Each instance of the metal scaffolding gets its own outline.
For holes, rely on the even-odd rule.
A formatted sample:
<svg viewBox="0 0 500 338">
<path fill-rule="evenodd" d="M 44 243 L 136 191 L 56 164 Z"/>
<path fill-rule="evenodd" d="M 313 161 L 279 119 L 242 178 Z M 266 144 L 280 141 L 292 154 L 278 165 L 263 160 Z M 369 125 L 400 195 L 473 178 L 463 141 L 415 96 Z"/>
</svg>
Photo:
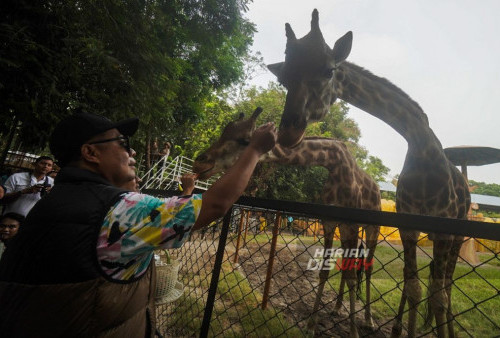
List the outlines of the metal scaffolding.
<svg viewBox="0 0 500 338">
<path fill-rule="evenodd" d="M 180 177 L 186 173 L 192 172 L 193 160 L 183 156 L 178 156 L 169 162 L 167 156 L 162 156 L 141 178 L 142 182 L 141 189 L 154 189 L 169 190 L 176 189 L 180 181 Z M 195 188 L 206 190 L 213 184 L 217 177 L 213 177 L 205 181 L 197 180 L 195 183 Z"/>
</svg>

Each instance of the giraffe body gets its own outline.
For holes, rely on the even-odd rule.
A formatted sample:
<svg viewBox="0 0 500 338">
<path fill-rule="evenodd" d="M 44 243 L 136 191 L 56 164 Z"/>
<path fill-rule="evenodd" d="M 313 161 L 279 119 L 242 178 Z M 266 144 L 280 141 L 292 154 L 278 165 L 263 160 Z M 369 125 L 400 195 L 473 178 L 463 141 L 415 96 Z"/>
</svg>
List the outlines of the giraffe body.
<svg viewBox="0 0 500 338">
<path fill-rule="evenodd" d="M 465 218 L 470 204 L 470 197 L 466 181 L 455 166 L 447 160 L 440 142 L 430 127 L 427 117 L 419 105 L 400 89 L 385 79 L 375 76 L 368 71 L 343 59 L 339 62 L 329 53 L 318 53 L 319 50 L 330 50 L 321 35 L 312 24 L 310 33 L 294 43 L 287 43 L 285 62 L 267 66 L 288 90 L 287 102 L 301 103 L 292 109 L 285 104 L 279 135 L 290 145 L 299 144 L 306 124 L 318 118 L 312 111 L 323 111 L 331 105 L 337 97 L 385 121 L 408 141 L 408 149 L 403 168 L 398 181 L 396 196 L 396 208 L 398 212 L 419 214 L 453 218 Z M 439 337 L 454 336 L 451 309 L 451 282 L 463 237 L 437 233 L 428 234 L 433 241 L 433 266 L 430 287 L 429 308 L 434 315 Z M 420 232 L 400 230 L 404 251 L 404 286 L 399 309 L 392 335 L 397 336 L 402 333 L 402 316 L 406 301 L 409 303 L 408 336 L 413 337 L 416 332 L 416 310 L 421 297 L 421 288 L 418 279 L 416 256 L 416 245 Z M 306 47 L 311 35 L 316 36 L 315 47 Z M 287 39 L 294 35 L 292 29 L 287 27 Z M 313 10 L 313 22 L 318 13 Z M 336 65 L 331 72 L 331 64 Z"/>
<path fill-rule="evenodd" d="M 269 152 L 261 156 L 260 162 L 274 162 L 287 165 L 310 166 L 321 166 L 327 169 L 329 173 L 322 195 L 323 203 L 332 205 L 375 210 L 381 210 L 381 201 L 379 187 L 371 177 L 358 167 L 355 160 L 352 156 L 344 143 L 333 139 L 316 137 L 304 138 L 300 144 L 293 148 L 286 148 L 278 144 Z M 195 160 L 192 171 L 199 174 L 199 178 L 204 179 L 218 172 L 229 168 L 235 161 L 247 145 L 250 137 L 255 127 L 255 121 L 260 111 L 257 110 L 250 119 L 245 120 L 241 118 L 237 121 L 231 122 L 224 130 L 219 140 Z M 354 224 L 348 224 L 331 221 L 324 221 L 324 240 L 325 252 L 329 252 L 332 247 L 335 228 L 339 226 L 341 244 L 343 249 L 356 249 L 358 245 L 358 236 L 359 226 Z M 335 308 L 340 309 L 342 305 L 344 285 L 348 285 L 350 305 L 350 328 L 351 336 L 357 336 L 357 331 L 354 320 L 355 304 L 356 272 L 352 270 L 343 270 L 342 275 L 341 285 Z M 365 225 L 368 254 L 367 261 L 373 259 L 379 233 L 380 227 L 372 225 Z M 316 316 L 325 283 L 328 278 L 329 270 L 321 270 L 320 275 L 320 282 L 311 320 L 309 326 L 312 330 L 315 325 Z M 366 292 L 365 325 L 373 327 L 370 306 L 370 283 L 373 266 L 369 266 L 366 272 Z"/>
</svg>

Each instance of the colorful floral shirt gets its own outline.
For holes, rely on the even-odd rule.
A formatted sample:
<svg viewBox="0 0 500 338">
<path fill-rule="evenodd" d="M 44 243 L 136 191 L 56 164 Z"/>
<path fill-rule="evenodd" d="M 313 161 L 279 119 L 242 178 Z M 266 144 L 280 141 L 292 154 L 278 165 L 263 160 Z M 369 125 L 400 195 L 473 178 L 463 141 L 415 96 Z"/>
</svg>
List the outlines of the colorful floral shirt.
<svg viewBox="0 0 500 338">
<path fill-rule="evenodd" d="M 146 270 L 153 256 L 153 250 L 160 249 L 177 248 L 182 246 L 198 216 L 201 208 L 201 193 L 189 196 L 180 196 L 168 198 L 159 198 L 139 193 L 131 192 L 125 194 L 110 210 L 106 216 L 98 238 L 97 249 L 98 260 L 104 272 L 114 280 L 129 280 L 141 276 Z"/>
</svg>

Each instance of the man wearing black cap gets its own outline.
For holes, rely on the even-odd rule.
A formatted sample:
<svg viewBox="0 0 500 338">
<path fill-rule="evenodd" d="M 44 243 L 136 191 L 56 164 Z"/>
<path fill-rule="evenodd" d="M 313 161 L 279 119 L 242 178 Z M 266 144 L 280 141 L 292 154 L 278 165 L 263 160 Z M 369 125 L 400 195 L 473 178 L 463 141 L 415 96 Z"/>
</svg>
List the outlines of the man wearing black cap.
<svg viewBox="0 0 500 338">
<path fill-rule="evenodd" d="M 22 230 L 10 244 L 0 262 L 0 334 L 7 336 L 92 337 L 96 336 L 129 337 L 153 336 L 154 330 L 154 270 L 151 263 L 154 249 L 180 247 L 191 230 L 205 226 L 223 215 L 243 192 L 254 169 L 260 155 L 274 147 L 277 135 L 273 124 L 265 124 L 254 132 L 249 146 L 232 168 L 203 194 L 163 199 L 121 189 L 135 179 L 135 151 L 130 147 L 128 138 L 138 129 L 138 119 L 130 119 L 116 123 L 96 115 L 82 113 L 71 116 L 56 127 L 50 141 L 51 150 L 62 168 L 57 176 L 51 193 L 37 203 L 28 216 Z"/>
</svg>

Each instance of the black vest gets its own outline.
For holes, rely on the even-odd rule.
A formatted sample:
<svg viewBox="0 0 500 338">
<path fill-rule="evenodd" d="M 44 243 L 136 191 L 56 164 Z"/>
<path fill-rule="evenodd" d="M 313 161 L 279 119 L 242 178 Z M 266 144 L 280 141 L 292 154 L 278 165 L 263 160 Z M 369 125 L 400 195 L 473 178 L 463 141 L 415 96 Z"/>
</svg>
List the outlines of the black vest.
<svg viewBox="0 0 500 338">
<path fill-rule="evenodd" d="M 29 213 L 25 222 L 17 234 L 9 243 L 9 247 L 4 253 L 0 262 L 0 280 L 28 284 L 48 284 L 81 282 L 97 278 L 102 272 L 97 261 L 96 250 L 98 233 L 102 225 L 105 216 L 111 207 L 125 191 L 115 187 L 100 176 L 87 170 L 71 167 L 66 167 L 58 174 L 52 191 L 39 201 Z"/>
<path fill-rule="evenodd" d="M 153 263 L 140 279 L 127 282 L 110 282 L 99 267 L 96 255 L 97 237 L 106 213 L 124 191 L 115 187 L 94 173 L 76 168 L 64 168 L 58 175 L 52 192 L 41 199 L 29 213 L 26 222 L 10 243 L 0 262 L 0 337 L 117 337 L 152 337 L 155 325 L 154 297 L 155 293 L 155 271 Z"/>
</svg>

